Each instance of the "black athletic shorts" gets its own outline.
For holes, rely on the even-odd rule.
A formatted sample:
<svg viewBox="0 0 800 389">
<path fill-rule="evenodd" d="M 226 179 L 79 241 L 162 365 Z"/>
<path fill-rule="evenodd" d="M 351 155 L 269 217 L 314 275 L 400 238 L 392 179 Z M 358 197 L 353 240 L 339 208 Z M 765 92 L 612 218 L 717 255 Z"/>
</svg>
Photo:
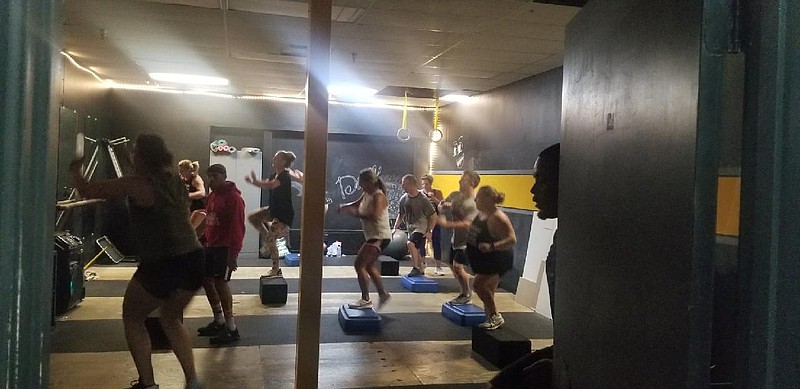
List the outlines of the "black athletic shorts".
<svg viewBox="0 0 800 389">
<path fill-rule="evenodd" d="M 229 247 L 205 247 L 205 277 L 212 278 L 218 278 L 227 281 L 231 280 L 232 272 L 228 266 Z"/>
<path fill-rule="evenodd" d="M 425 246 L 425 242 L 426 240 L 424 234 L 419 232 L 412 232 L 408 237 L 408 241 L 412 242 L 418 249 Z"/>
<path fill-rule="evenodd" d="M 470 266 L 475 274 L 483 274 L 488 275 L 497 274 L 501 276 L 507 271 L 511 269 L 513 265 L 514 254 L 513 250 L 498 250 L 485 253 L 480 252 L 477 247 L 468 245 L 466 250 L 469 258 Z"/>
<path fill-rule="evenodd" d="M 143 287 L 149 293 L 158 299 L 167 299 L 175 290 L 180 289 L 194 292 L 201 287 L 204 273 L 204 254 L 202 248 L 197 250 L 184 254 L 148 262 L 140 263 L 133 276 Z"/>
<path fill-rule="evenodd" d="M 386 249 L 391 241 L 390 239 L 383 239 L 379 241 L 381 242 L 380 247 L 381 252 Z M 372 244 L 378 241 L 380 239 L 371 239 L 366 242 L 367 243 Z"/>
<path fill-rule="evenodd" d="M 451 246 L 450 253 L 450 263 L 457 263 L 465 266 L 469 266 L 469 260 L 465 249 L 456 249 Z"/>
</svg>

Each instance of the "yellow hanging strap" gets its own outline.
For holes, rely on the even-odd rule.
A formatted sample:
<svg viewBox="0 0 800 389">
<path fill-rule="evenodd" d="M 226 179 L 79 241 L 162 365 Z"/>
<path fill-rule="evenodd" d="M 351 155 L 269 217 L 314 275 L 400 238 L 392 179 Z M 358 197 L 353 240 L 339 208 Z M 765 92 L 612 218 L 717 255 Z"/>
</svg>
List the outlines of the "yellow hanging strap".
<svg viewBox="0 0 800 389">
<path fill-rule="evenodd" d="M 438 129 L 439 113 L 439 100 L 438 95 L 435 99 L 435 107 L 433 123 L 433 130 L 434 130 Z"/>
<path fill-rule="evenodd" d="M 85 271 L 102 255 L 106 250 L 109 246 L 104 246 L 106 247 L 102 247 L 101 251 L 93 258 L 83 267 L 83 271 Z"/>
<path fill-rule="evenodd" d="M 404 106 L 402 118 L 402 124 L 401 128 L 403 129 L 407 129 L 407 115 L 408 99 L 408 95 L 406 90 L 404 93 Z"/>
</svg>

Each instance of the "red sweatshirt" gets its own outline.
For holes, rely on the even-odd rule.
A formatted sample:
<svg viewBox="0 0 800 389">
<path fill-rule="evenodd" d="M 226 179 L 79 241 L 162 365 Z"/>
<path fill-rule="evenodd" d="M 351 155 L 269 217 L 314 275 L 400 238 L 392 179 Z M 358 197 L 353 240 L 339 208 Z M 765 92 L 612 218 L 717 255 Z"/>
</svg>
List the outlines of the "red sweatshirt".
<svg viewBox="0 0 800 389">
<path fill-rule="evenodd" d="M 244 201 L 239 190 L 234 182 L 226 181 L 222 188 L 212 191 L 206 199 L 206 226 L 204 232 L 205 243 L 206 247 L 229 247 L 229 255 L 234 256 L 238 255 L 242 248 L 245 230 L 244 215 Z"/>
</svg>

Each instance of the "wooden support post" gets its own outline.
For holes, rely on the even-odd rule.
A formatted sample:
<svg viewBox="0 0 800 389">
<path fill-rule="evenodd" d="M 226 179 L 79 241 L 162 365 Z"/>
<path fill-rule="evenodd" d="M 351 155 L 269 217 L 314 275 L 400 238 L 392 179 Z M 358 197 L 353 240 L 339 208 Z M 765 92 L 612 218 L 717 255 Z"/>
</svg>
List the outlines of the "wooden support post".
<svg viewBox="0 0 800 389">
<path fill-rule="evenodd" d="M 322 245 L 323 239 L 328 127 L 328 96 L 327 87 L 329 76 L 332 0 L 311 0 L 309 6 L 310 40 L 308 58 L 307 100 L 305 138 L 305 169 L 302 210 L 303 209 L 301 232 L 301 253 L 297 331 L 295 388 L 318 388 L 320 322 L 321 315 Z"/>
</svg>

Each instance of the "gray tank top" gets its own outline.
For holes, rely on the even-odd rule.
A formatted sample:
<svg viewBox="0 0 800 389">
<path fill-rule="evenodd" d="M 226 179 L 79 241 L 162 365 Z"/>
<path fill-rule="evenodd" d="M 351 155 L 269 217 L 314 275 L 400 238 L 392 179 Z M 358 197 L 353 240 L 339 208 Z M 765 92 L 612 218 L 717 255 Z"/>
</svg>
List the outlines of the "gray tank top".
<svg viewBox="0 0 800 389">
<path fill-rule="evenodd" d="M 379 212 L 375 220 L 361 219 L 363 229 L 365 238 L 368 241 L 374 239 L 382 240 L 387 239 L 391 239 L 391 230 L 389 224 L 388 207 Z M 367 213 L 372 207 L 372 203 L 374 200 L 374 194 L 364 193 L 363 197 L 359 206 L 359 213 Z"/>
</svg>

